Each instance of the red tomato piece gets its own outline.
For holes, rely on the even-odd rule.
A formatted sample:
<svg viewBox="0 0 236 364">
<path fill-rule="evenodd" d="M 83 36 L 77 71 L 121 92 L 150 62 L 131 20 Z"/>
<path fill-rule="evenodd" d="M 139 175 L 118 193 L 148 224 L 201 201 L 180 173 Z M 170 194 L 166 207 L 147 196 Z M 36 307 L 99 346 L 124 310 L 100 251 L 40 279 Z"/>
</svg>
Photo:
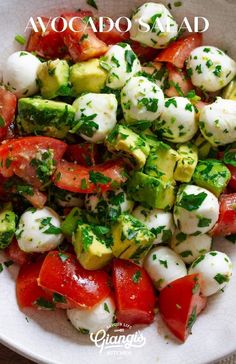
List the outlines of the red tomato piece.
<svg viewBox="0 0 236 364">
<path fill-rule="evenodd" d="M 108 19 L 104 19 L 104 26 L 103 31 L 98 31 L 100 32 L 96 33 L 98 38 L 108 45 L 112 45 L 129 40 L 130 36 L 129 31 L 126 31 L 127 27 L 127 25 L 120 24 L 121 31 L 117 30 L 114 26 L 110 31 L 110 23 Z M 98 20 L 95 24 L 97 29 L 99 29 L 99 23 Z"/>
<path fill-rule="evenodd" d="M 0 145 L 0 173 L 5 177 L 10 177 L 14 174 L 31 184 L 36 188 L 38 188 L 43 184 L 38 177 L 36 167 L 31 164 L 32 159 L 35 159 L 40 151 L 45 152 L 49 150 L 53 152 L 53 158 L 56 168 L 56 165 L 61 159 L 66 150 L 67 146 L 65 143 L 56 139 L 47 137 L 39 136 L 33 137 L 27 137 L 16 139 L 12 139 L 8 141 L 4 142 Z"/>
<path fill-rule="evenodd" d="M 53 176 L 53 181 L 56 186 L 62 189 L 67 190 L 71 192 L 84 193 L 92 193 L 102 191 L 104 192 L 116 188 L 126 181 L 127 178 L 124 167 L 124 161 L 120 160 L 109 161 L 99 165 L 90 168 L 71 163 L 64 161 L 60 162 L 57 167 L 56 171 Z"/>
<path fill-rule="evenodd" d="M 161 62 L 167 62 L 173 64 L 175 67 L 182 68 L 184 67 L 185 60 L 189 57 L 190 53 L 196 48 L 202 45 L 202 33 L 193 33 L 195 34 L 191 34 L 186 37 L 179 39 L 176 41 L 170 44 L 167 48 L 160 51 L 155 60 Z"/>
<path fill-rule="evenodd" d="M 67 20 L 67 25 L 71 19 L 75 18 L 72 23 L 73 30 L 68 26 L 61 34 L 64 43 L 67 47 L 70 54 L 74 62 L 83 61 L 89 60 L 89 59 L 102 56 L 108 49 L 107 45 L 97 37 L 91 28 L 86 22 L 86 19 L 84 20 L 85 17 L 92 17 L 92 12 L 79 12 L 75 13 L 66 13 L 62 14 L 62 17 Z"/>
<path fill-rule="evenodd" d="M 189 91 L 193 90 L 194 88 L 191 82 L 187 77 L 186 73 L 184 70 L 178 69 L 170 64 L 167 64 L 168 76 L 169 74 L 168 79 L 171 87 L 165 90 L 165 94 L 169 97 L 180 96 L 185 96 L 187 95 Z"/>
<path fill-rule="evenodd" d="M 34 189 L 33 191 L 33 195 L 25 194 L 24 193 L 24 197 L 36 208 L 40 208 L 39 209 L 43 208 L 46 203 L 47 199 L 47 196 L 43 193 L 37 189 Z"/>
<path fill-rule="evenodd" d="M 33 262 L 29 262 L 23 265 L 22 266 L 19 272 L 16 283 L 16 291 L 17 299 L 18 303 L 21 308 L 30 307 L 37 307 L 36 301 L 40 298 L 50 302 L 52 296 L 47 293 L 38 285 L 37 281 L 42 264 L 42 259 L 37 260 L 39 261 Z"/>
<path fill-rule="evenodd" d="M 57 251 L 51 251 L 46 257 L 41 268 L 38 281 L 39 286 L 49 291 L 63 295 L 65 299 L 77 306 L 83 307 L 85 308 L 92 307 L 108 296 L 110 294 L 109 281 L 109 277 L 107 273 L 101 270 L 91 271 L 85 270 L 79 263 L 74 255 L 67 253 L 61 253 Z"/>
<path fill-rule="evenodd" d="M 55 32 L 52 28 L 50 19 L 45 17 L 41 17 L 42 21 L 46 28 L 45 33 L 38 22 L 36 22 L 36 27 L 37 25 L 38 32 L 32 31 L 27 44 L 26 50 L 30 52 L 35 52 L 38 56 L 49 59 L 63 58 L 67 55 L 68 51 L 61 37 L 60 32 Z M 56 29 L 60 30 L 58 22 L 56 23 Z"/>
<path fill-rule="evenodd" d="M 158 53 L 158 50 L 155 49 L 147 46 L 142 45 L 138 42 L 134 41 L 131 41 L 130 44 L 131 48 L 142 62 L 154 60 Z"/>
<path fill-rule="evenodd" d="M 13 120 L 15 115 L 16 109 L 17 100 L 16 96 L 12 93 L 0 87 L 0 140 L 5 138 L 7 134 L 8 130 L 8 128 Z"/>
<path fill-rule="evenodd" d="M 206 298 L 200 295 L 201 285 L 201 276 L 198 274 L 193 274 L 177 279 L 169 284 L 160 292 L 159 301 L 159 307 L 160 313 L 164 321 L 174 335 L 183 342 L 186 340 L 199 313 L 203 310 L 206 305 Z"/>
<path fill-rule="evenodd" d="M 26 263 L 29 259 L 30 256 L 31 255 L 27 254 L 20 249 L 17 241 L 15 237 L 14 237 L 10 245 L 5 250 L 5 252 L 10 259 L 11 260 L 17 264 L 22 265 Z"/>
<path fill-rule="evenodd" d="M 236 202 L 236 193 L 231 193 L 233 194 L 225 194 L 221 195 L 219 202 L 220 204 L 220 211 L 218 221 L 212 230 L 211 233 L 212 236 L 225 236 L 229 235 L 234 234 L 236 233 L 236 208 L 235 210 Z"/>
<path fill-rule="evenodd" d="M 113 264 L 113 281 L 117 306 L 116 318 L 119 323 L 132 325 L 137 324 L 150 324 L 154 318 L 154 309 L 156 300 L 153 286 L 151 280 L 145 270 L 139 266 L 129 261 L 120 259 L 114 259 Z"/>
<path fill-rule="evenodd" d="M 71 162 L 75 162 L 83 166 L 87 166 L 88 167 L 93 166 L 97 163 L 98 159 L 98 153 L 97 144 L 91 143 L 83 143 L 79 144 L 69 145 L 68 146 L 66 153 L 66 158 Z"/>
</svg>

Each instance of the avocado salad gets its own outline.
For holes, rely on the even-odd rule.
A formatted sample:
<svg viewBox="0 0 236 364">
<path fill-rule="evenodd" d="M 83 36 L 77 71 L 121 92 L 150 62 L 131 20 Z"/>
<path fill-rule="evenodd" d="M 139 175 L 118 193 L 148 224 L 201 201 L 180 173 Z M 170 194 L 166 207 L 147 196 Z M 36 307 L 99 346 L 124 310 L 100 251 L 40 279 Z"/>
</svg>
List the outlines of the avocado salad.
<svg viewBox="0 0 236 364">
<path fill-rule="evenodd" d="M 102 333 L 115 325 L 121 326 L 153 323 L 156 314 L 160 315 L 172 334 L 182 342 L 186 340 L 197 317 L 207 304 L 208 297 L 222 291 L 229 282 L 232 275 L 232 261 L 223 251 L 215 251 L 213 237 L 225 237 L 233 243 L 236 239 L 236 62 L 221 49 L 204 43 L 202 33 L 180 34 L 177 23 L 167 7 L 161 4 L 149 2 L 144 4 L 134 11 L 131 17 L 131 31 L 111 29 L 106 21 L 102 31 L 96 32 L 89 22 L 98 23 L 98 17 L 90 10 L 65 11 L 58 18 L 58 33 L 54 30 L 48 18 L 42 17 L 45 29 L 32 30 L 28 41 L 19 35 L 15 38 L 23 47 L 9 56 L 2 71 L 2 81 L 0 92 L 0 249 L 9 260 L 0 266 L 0 273 L 13 262 L 20 266 L 16 284 L 16 295 L 20 310 L 28 307 L 44 310 L 64 309 L 72 325 L 82 334 Z M 61 19 L 73 22 L 73 28 L 62 28 Z M 146 32 L 139 26 L 142 19 L 151 28 Z"/>
</svg>

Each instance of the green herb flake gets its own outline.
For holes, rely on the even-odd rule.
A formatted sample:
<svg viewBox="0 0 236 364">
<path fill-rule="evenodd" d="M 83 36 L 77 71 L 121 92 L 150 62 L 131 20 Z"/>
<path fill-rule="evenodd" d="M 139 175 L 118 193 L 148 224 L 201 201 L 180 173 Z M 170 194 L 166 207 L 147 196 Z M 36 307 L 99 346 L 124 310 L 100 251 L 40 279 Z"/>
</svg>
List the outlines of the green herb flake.
<svg viewBox="0 0 236 364">
<path fill-rule="evenodd" d="M 42 297 L 41 297 L 37 299 L 34 303 L 38 306 L 45 309 L 52 310 L 56 307 L 55 306 L 54 303 L 49 301 Z"/>
<path fill-rule="evenodd" d="M 109 314 L 110 312 L 109 308 L 106 302 L 104 304 L 104 311 L 108 312 Z"/>
<path fill-rule="evenodd" d="M 25 37 L 19 34 L 17 34 L 14 39 L 16 39 L 14 40 L 20 44 L 20 45 L 24 45 L 26 42 L 26 41 Z"/>
<path fill-rule="evenodd" d="M 180 256 L 186 258 L 184 257 L 193 256 L 192 251 L 188 250 L 186 251 L 184 251 L 180 253 Z"/>
<path fill-rule="evenodd" d="M 204 217 L 199 217 L 198 227 L 207 227 L 211 224 L 212 220 Z"/>
<path fill-rule="evenodd" d="M 15 263 L 11 260 L 7 260 L 9 261 L 6 261 L 3 263 L 6 268 L 7 266 L 7 268 L 14 264 Z"/>
<path fill-rule="evenodd" d="M 222 273 L 218 273 L 215 277 L 214 275 L 214 279 L 218 282 L 216 283 L 221 284 L 229 282 L 229 276 L 221 274 Z"/>
<path fill-rule="evenodd" d="M 205 259 L 205 255 L 202 255 L 196 259 L 193 263 L 191 267 L 194 268 L 203 260 Z"/>
<path fill-rule="evenodd" d="M 183 192 L 183 193 L 180 200 L 177 205 L 189 211 L 193 211 L 198 209 L 207 196 L 207 193 L 203 192 L 200 193 L 196 195 L 194 194 L 188 194 L 185 192 Z"/>
<path fill-rule="evenodd" d="M 191 332 L 193 326 L 196 321 L 197 317 L 197 306 L 194 306 L 193 310 L 189 318 L 187 326 L 188 330 Z"/>
<path fill-rule="evenodd" d="M 3 265 L 4 264 L 0 263 L 0 274 L 3 270 Z"/>
<path fill-rule="evenodd" d="M 58 293 L 54 292 L 53 295 L 53 302 L 56 303 L 65 303 L 67 302 L 65 297 L 62 295 Z"/>
<path fill-rule="evenodd" d="M 138 284 L 141 277 L 141 271 L 137 270 L 139 271 L 136 271 L 132 277 L 132 281 L 136 284 Z"/>
<path fill-rule="evenodd" d="M 0 127 L 5 127 L 6 123 L 5 125 L 5 120 L 4 119 L 0 114 Z"/>
<path fill-rule="evenodd" d="M 216 77 L 220 77 L 221 75 L 222 70 L 222 66 L 221 65 L 217 65 L 215 68 L 215 71 L 214 69 L 213 73 Z"/>
<path fill-rule="evenodd" d="M 168 99 L 165 103 L 165 107 L 167 107 L 167 108 L 171 105 L 172 105 L 177 108 L 177 103 L 176 99 L 172 98 Z"/>
<path fill-rule="evenodd" d="M 98 7 L 95 1 L 96 0 L 87 0 L 86 3 L 92 7 L 96 9 L 98 9 Z"/>
<path fill-rule="evenodd" d="M 69 256 L 67 254 L 60 252 L 59 251 L 58 255 L 61 260 L 63 263 L 67 261 L 69 258 Z"/>
<path fill-rule="evenodd" d="M 136 57 L 135 53 L 131 50 L 125 50 L 125 54 L 126 66 L 126 70 L 128 73 L 132 72 L 132 70 L 133 64 L 136 59 Z"/>
<path fill-rule="evenodd" d="M 168 268 L 168 264 L 167 260 L 161 260 L 159 259 L 160 264 L 162 265 L 167 269 Z"/>
<path fill-rule="evenodd" d="M 97 183 L 102 184 L 107 184 L 107 183 L 112 181 L 112 179 L 99 172 L 91 171 L 89 171 L 89 178 L 92 183 L 97 184 Z"/>
</svg>

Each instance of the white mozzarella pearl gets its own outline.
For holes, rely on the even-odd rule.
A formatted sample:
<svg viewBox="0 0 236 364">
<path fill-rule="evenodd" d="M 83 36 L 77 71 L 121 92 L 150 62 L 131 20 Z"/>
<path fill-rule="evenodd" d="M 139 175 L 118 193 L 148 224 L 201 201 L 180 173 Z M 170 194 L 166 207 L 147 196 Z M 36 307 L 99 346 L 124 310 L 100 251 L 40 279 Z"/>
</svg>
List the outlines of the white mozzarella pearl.
<svg viewBox="0 0 236 364">
<path fill-rule="evenodd" d="M 176 225 L 181 232 L 191 235 L 192 234 L 198 235 L 206 233 L 212 229 L 218 219 L 219 213 L 219 204 L 218 200 L 214 194 L 207 190 L 203 188 L 193 185 L 188 185 L 184 186 L 181 186 L 179 190 L 174 208 L 174 220 Z"/>
<path fill-rule="evenodd" d="M 205 296 L 209 296 L 217 292 L 225 287 L 229 281 L 231 277 L 232 273 L 232 264 L 230 258 L 225 254 L 221 252 L 216 251 L 212 251 L 200 256 L 197 260 L 194 261 L 189 270 L 189 274 L 198 273 L 202 275 L 203 284 L 202 285 L 202 294 Z"/>
<path fill-rule="evenodd" d="M 178 26 L 175 20 L 171 15 L 169 11 L 163 4 L 159 4 L 151 2 L 144 4 L 137 9 L 131 20 L 132 22 L 132 27 L 130 31 L 130 35 L 131 39 L 139 42 L 147 46 L 155 48 L 164 48 L 168 46 L 168 43 L 176 37 L 178 33 Z"/>
<path fill-rule="evenodd" d="M 221 89 L 227 85 L 234 77 L 236 73 L 236 62 L 218 48 L 210 46 L 202 46 L 193 50 L 190 55 L 187 61 L 187 69 L 192 81 L 193 85 L 202 89 L 209 92 L 215 92 Z"/>
<path fill-rule="evenodd" d="M 144 267 L 151 278 L 153 282 L 157 289 L 161 290 L 168 284 L 177 279 L 187 275 L 187 270 L 185 265 L 181 258 L 174 251 L 167 247 L 160 246 L 154 248 L 150 251 L 145 259 L 144 263 Z"/>
<path fill-rule="evenodd" d="M 21 215 L 16 233 L 17 240 L 19 245 L 20 249 L 28 253 L 38 252 L 42 253 L 56 248 L 63 240 L 63 236 L 60 232 L 61 221 L 59 215 L 55 211 L 48 207 L 44 207 L 43 209 L 30 209 L 26 211 Z"/>
<path fill-rule="evenodd" d="M 67 309 L 67 315 L 73 326 L 79 331 L 83 333 L 95 333 L 101 330 L 108 330 L 112 326 L 115 309 L 115 305 L 113 299 L 110 297 L 108 297 L 92 308 L 87 310 L 83 309 Z"/>
<path fill-rule="evenodd" d="M 36 81 L 37 79 L 37 72 L 39 67 L 41 63 L 37 57 L 27 52 L 23 51 L 19 51 L 14 53 L 10 55 L 6 62 L 3 72 L 3 82 L 6 87 L 11 91 L 19 98 L 33 95 L 37 93 L 39 89 Z"/>
</svg>

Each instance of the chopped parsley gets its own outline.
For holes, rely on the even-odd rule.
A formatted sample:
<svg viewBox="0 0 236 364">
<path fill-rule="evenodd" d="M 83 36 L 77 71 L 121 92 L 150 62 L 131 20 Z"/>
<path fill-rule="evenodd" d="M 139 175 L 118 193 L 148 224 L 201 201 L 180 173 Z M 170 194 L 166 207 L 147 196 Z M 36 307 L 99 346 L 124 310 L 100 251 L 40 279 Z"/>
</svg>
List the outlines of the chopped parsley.
<svg viewBox="0 0 236 364">
<path fill-rule="evenodd" d="M 197 317 L 197 306 L 194 306 L 193 310 L 189 318 L 187 326 L 188 330 L 191 331 L 193 326 L 196 321 Z"/>
<path fill-rule="evenodd" d="M 4 118 L 0 115 L 0 127 L 5 127 L 5 122 Z"/>
<path fill-rule="evenodd" d="M 184 257 L 193 256 L 192 251 L 188 250 L 186 251 L 184 251 L 180 253 L 180 256 L 186 258 Z"/>
<path fill-rule="evenodd" d="M 17 41 L 20 45 L 24 45 L 26 42 L 26 41 L 25 37 L 19 34 L 18 33 L 15 37 L 15 41 Z"/>
<path fill-rule="evenodd" d="M 108 306 L 106 302 L 104 304 L 104 310 L 109 313 L 110 313 L 109 307 Z"/>
<path fill-rule="evenodd" d="M 50 310 L 53 310 L 55 307 L 54 303 L 49 301 L 42 297 L 41 297 L 39 298 L 35 301 L 35 303 L 36 305 L 42 308 Z"/>
<path fill-rule="evenodd" d="M 53 292 L 53 302 L 56 303 L 65 303 L 67 302 L 65 297 L 64 296 L 60 294 L 55 292 L 54 294 Z"/>
<path fill-rule="evenodd" d="M 71 131 L 71 133 L 77 133 L 78 131 L 82 134 L 87 135 L 85 136 L 91 137 L 93 136 L 96 130 L 98 130 L 99 126 L 98 125 L 94 120 L 96 118 L 97 114 L 85 115 L 82 113 L 78 123 L 75 125 Z"/>
<path fill-rule="evenodd" d="M 87 2 L 86 0 L 87 4 L 96 9 L 98 9 L 98 7 L 95 1 L 96 0 L 87 0 Z"/>
<path fill-rule="evenodd" d="M 214 69 L 213 73 L 216 77 L 220 77 L 221 75 L 222 69 L 221 65 L 217 65 L 215 68 L 215 71 Z"/>
<path fill-rule="evenodd" d="M 145 97 L 139 100 L 138 101 L 138 105 L 142 105 L 145 106 L 146 110 L 152 112 L 156 112 L 158 109 L 158 99 L 154 98 L 149 98 Z"/>
<path fill-rule="evenodd" d="M 168 264 L 167 260 L 161 260 L 159 259 L 160 264 L 162 265 L 167 269 L 168 268 Z"/>
<path fill-rule="evenodd" d="M 221 274 L 222 273 L 218 273 L 215 277 L 214 275 L 214 279 L 218 282 L 216 283 L 221 284 L 229 282 L 229 276 Z"/>
<path fill-rule="evenodd" d="M 45 227 L 49 227 L 47 229 L 42 232 L 45 234 L 52 234 L 56 235 L 61 234 L 61 230 L 60 228 L 55 226 L 51 223 L 52 217 L 48 217 L 46 218 L 42 218 L 40 221 L 40 225 L 39 229 L 41 230 L 45 228 Z"/>
<path fill-rule="evenodd" d="M 196 195 L 194 194 L 188 194 L 185 192 L 183 192 L 183 193 L 180 200 L 177 205 L 189 211 L 193 211 L 198 209 L 207 196 L 207 193 L 203 192 L 200 193 Z"/>
<path fill-rule="evenodd" d="M 138 284 L 141 277 L 141 270 L 140 272 L 139 270 L 135 272 L 132 277 L 132 281 L 137 284 Z"/>
<path fill-rule="evenodd" d="M 202 255 L 199 257 L 193 262 L 192 267 L 193 268 L 195 268 L 203 259 L 204 261 L 205 255 Z"/>
<path fill-rule="evenodd" d="M 207 227 L 211 224 L 212 220 L 204 217 L 199 217 L 198 227 Z"/>
<path fill-rule="evenodd" d="M 89 178 L 92 183 L 97 184 L 97 183 L 104 184 L 108 184 L 106 183 L 111 182 L 112 179 L 99 172 L 96 172 L 91 170 L 90 172 L 89 170 Z"/>
<path fill-rule="evenodd" d="M 132 72 L 132 70 L 133 64 L 136 59 L 136 57 L 135 53 L 131 50 L 125 50 L 125 54 L 126 66 L 126 70 L 128 73 Z"/>
<path fill-rule="evenodd" d="M 175 106 L 177 109 L 177 103 L 176 99 L 172 98 L 168 99 L 165 103 L 165 107 L 167 107 L 167 108 L 171 105 Z"/>
</svg>

